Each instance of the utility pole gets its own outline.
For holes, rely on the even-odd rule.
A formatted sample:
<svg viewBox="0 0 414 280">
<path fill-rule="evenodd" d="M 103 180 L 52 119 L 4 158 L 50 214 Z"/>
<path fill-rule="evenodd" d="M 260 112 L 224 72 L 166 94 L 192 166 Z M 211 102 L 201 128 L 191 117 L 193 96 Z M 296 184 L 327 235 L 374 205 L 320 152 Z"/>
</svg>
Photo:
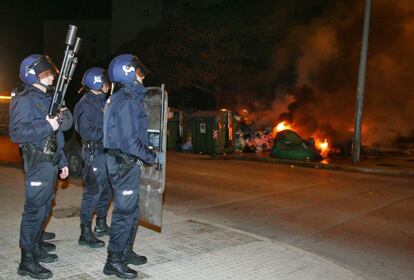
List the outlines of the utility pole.
<svg viewBox="0 0 414 280">
<path fill-rule="evenodd" d="M 352 149 L 352 160 L 353 164 L 357 164 L 360 160 L 361 144 L 361 138 L 362 122 L 363 108 L 365 89 L 366 68 L 367 58 L 368 45 L 369 29 L 370 20 L 371 0 L 365 0 L 365 8 L 363 28 L 362 44 L 361 49 L 359 71 L 358 84 L 357 88 L 356 103 L 355 118 L 354 133 Z"/>
</svg>

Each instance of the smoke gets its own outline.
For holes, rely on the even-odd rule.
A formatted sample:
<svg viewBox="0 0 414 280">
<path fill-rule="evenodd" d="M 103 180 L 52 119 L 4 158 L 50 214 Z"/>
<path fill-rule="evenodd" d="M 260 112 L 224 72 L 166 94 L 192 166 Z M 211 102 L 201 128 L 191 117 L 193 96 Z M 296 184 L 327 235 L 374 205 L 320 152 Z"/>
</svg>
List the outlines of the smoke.
<svg viewBox="0 0 414 280">
<path fill-rule="evenodd" d="M 278 117 L 289 112 L 289 106 L 297 100 L 293 95 L 285 94 L 275 99 L 272 103 L 270 107 L 266 106 L 265 108 L 256 107 L 254 112 L 250 113 L 248 117 L 253 120 L 255 120 L 255 125 L 259 127 L 266 127 L 270 126 L 275 125 L 278 120 Z M 258 103 L 257 106 L 261 106 Z"/>
<path fill-rule="evenodd" d="M 353 131 L 356 93 L 364 7 L 363 1 L 343 1 L 320 17 L 314 19 L 305 26 L 297 26 L 291 29 L 288 35 L 276 48 L 272 60 L 275 64 L 270 72 L 275 75 L 285 70 L 289 65 L 286 57 L 292 57 L 291 63 L 295 71 L 295 82 L 286 90 L 278 93 L 279 99 L 271 106 L 274 113 L 274 121 L 287 118 L 304 137 L 315 136 L 329 139 L 335 144 L 351 143 Z M 362 135 L 363 145 L 381 147 L 389 146 L 397 137 L 410 135 L 414 129 L 414 3 L 410 0 L 391 1 L 385 0 L 373 1 L 371 12 L 371 21 Z M 267 111 L 263 113 L 262 120 L 270 118 L 272 114 Z M 282 66 L 277 63 L 282 62 Z"/>
</svg>

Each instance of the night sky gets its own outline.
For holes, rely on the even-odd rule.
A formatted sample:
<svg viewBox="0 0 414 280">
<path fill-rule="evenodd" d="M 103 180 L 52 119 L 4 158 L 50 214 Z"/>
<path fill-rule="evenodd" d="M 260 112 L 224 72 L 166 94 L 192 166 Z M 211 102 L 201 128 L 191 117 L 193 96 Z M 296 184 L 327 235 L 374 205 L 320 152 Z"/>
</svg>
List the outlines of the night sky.
<svg viewBox="0 0 414 280">
<path fill-rule="evenodd" d="M 48 36 L 44 32 L 43 24 L 45 20 L 86 19 L 94 19 L 111 18 L 111 1 L 106 0 L 98 1 L 60 1 L 40 0 L 26 1 L 16 0 L 18 1 L 2 1 L 0 12 L 0 33 L 2 40 L 0 46 L 0 91 L 9 91 L 19 83 L 18 76 L 18 67 L 23 58 L 34 53 L 44 53 L 43 48 L 44 36 Z M 62 40 L 60 52 L 63 54 L 64 50 L 64 45 Z M 67 29 L 63 29 L 61 34 L 64 38 Z M 57 65 L 61 62 L 55 59 Z"/>
</svg>

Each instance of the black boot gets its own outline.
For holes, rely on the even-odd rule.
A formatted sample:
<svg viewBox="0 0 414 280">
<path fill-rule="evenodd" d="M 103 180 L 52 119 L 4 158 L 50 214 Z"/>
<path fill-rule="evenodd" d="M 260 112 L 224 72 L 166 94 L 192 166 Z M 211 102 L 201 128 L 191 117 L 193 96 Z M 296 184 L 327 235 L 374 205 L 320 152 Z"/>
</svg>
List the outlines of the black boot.
<svg viewBox="0 0 414 280">
<path fill-rule="evenodd" d="M 43 241 L 48 240 L 50 240 L 55 239 L 56 235 L 54 234 L 56 233 L 50 232 L 43 231 L 42 235 L 42 239 Z"/>
<path fill-rule="evenodd" d="M 133 279 L 138 277 L 138 272 L 130 268 L 123 262 L 121 257 L 122 255 L 121 253 L 117 253 L 108 251 L 108 256 L 107 261 L 104 267 L 103 272 L 105 275 L 115 275 L 120 278 L 131 279 Z"/>
<path fill-rule="evenodd" d="M 34 254 L 33 251 L 23 250 L 21 252 L 21 261 L 18 268 L 17 273 L 22 276 L 27 275 L 33 278 L 40 279 L 44 279 L 51 278 L 53 275 L 51 271 L 40 265 L 36 259 Z"/>
<path fill-rule="evenodd" d="M 108 235 L 109 237 L 110 232 L 110 228 L 106 223 L 106 217 L 101 218 L 97 217 L 96 220 L 96 225 L 94 231 L 94 232 L 97 237 L 101 237 L 105 235 Z"/>
<path fill-rule="evenodd" d="M 47 250 L 44 247 L 43 248 L 39 242 L 38 244 L 36 244 L 34 252 L 36 260 L 39 262 L 48 263 L 52 263 L 57 261 L 58 260 L 58 256 L 55 254 L 49 254 Z"/>
<path fill-rule="evenodd" d="M 56 250 L 56 246 L 55 244 L 43 241 L 41 241 L 40 244 L 40 246 L 44 248 L 47 252 L 51 252 Z"/>
<path fill-rule="evenodd" d="M 137 265 L 141 265 L 147 263 L 147 259 L 145 256 L 141 256 L 137 254 L 133 251 L 132 246 L 128 245 L 127 246 L 123 251 L 122 254 L 122 258 L 123 262 L 127 265 L 130 264 Z"/>
<path fill-rule="evenodd" d="M 105 242 L 96 238 L 92 233 L 91 230 L 91 223 L 82 223 L 81 226 L 81 234 L 79 240 L 79 245 L 91 247 L 89 248 L 98 248 L 103 247 L 105 246 Z"/>
</svg>

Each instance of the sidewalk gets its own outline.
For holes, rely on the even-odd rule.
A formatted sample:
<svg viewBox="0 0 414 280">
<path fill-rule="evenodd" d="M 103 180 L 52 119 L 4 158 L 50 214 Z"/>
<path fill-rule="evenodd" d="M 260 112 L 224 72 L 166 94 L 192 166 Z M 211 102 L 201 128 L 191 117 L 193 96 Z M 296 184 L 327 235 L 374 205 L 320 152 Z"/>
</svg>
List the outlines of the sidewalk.
<svg viewBox="0 0 414 280">
<path fill-rule="evenodd" d="M 300 249 L 241 231 L 202 221 L 196 221 L 188 217 L 164 211 L 162 232 L 158 234 L 141 226 L 134 246 L 138 252 L 147 256 L 149 260 L 148 264 L 134 268 L 138 269 L 141 279 L 195 280 L 202 279 L 246 279 L 293 280 L 330 279 L 337 280 L 364 279 L 354 273 L 332 262 Z M 57 238 L 53 241 L 57 246 L 58 262 L 45 265 L 53 271 L 55 279 L 117 279 L 114 277 L 104 277 L 102 270 L 106 257 L 106 248 L 92 249 L 77 246 L 77 240 L 79 233 L 79 219 L 78 215 L 81 193 L 80 180 L 72 179 L 70 183 L 59 184 L 53 216 L 47 230 L 56 232 Z M 0 166 L 0 246 L 0 279 L 29 279 L 17 277 L 16 272 L 19 260 L 18 236 L 23 200 L 23 172 L 17 168 Z"/>
<path fill-rule="evenodd" d="M 383 175 L 394 176 L 401 176 L 414 177 L 414 158 L 403 158 L 391 157 L 375 158 L 373 157 L 365 159 L 361 159 L 360 163 L 356 165 L 352 164 L 351 159 L 329 159 L 329 161 L 318 162 L 308 161 L 303 161 L 284 159 L 275 158 L 259 153 L 244 153 L 238 154 L 217 155 L 212 158 L 223 160 L 245 160 L 271 163 L 288 164 L 293 168 L 296 167 L 302 167 L 351 172 L 360 172 Z"/>
</svg>

